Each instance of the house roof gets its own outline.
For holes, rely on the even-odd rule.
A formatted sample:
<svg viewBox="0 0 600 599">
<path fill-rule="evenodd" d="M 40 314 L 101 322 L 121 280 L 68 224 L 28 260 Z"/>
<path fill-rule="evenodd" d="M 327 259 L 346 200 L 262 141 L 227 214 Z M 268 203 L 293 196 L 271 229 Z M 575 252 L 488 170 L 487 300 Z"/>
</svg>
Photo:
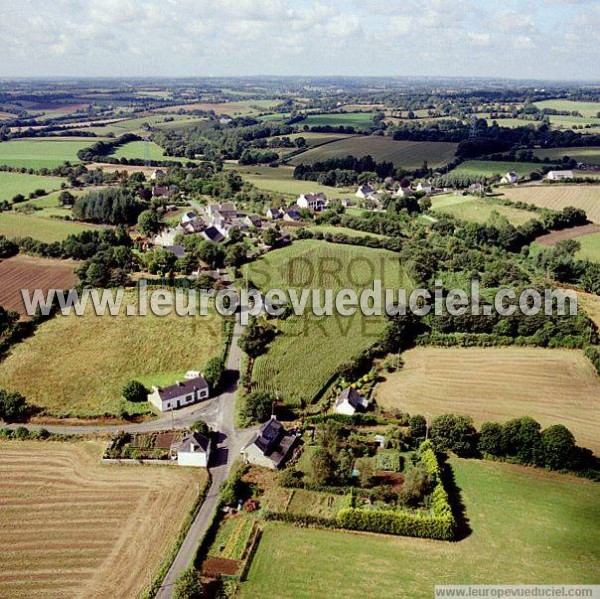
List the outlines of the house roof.
<svg viewBox="0 0 600 599">
<path fill-rule="evenodd" d="M 299 196 L 300 198 L 304 197 L 308 202 L 317 201 L 321 201 L 325 202 L 327 198 L 326 194 L 325 194 L 321 192 L 317 193 L 313 193 L 303 194 Z"/>
<path fill-rule="evenodd" d="M 175 245 L 173 246 L 165 246 L 164 249 L 171 252 L 177 256 L 179 258 L 183 257 L 185 254 L 185 249 L 183 246 L 179 245 Z"/>
<path fill-rule="evenodd" d="M 221 232 L 214 226 L 210 226 L 205 229 L 202 233 L 207 239 L 216 243 L 223 241 L 225 238 Z"/>
<path fill-rule="evenodd" d="M 260 427 L 258 435 L 254 442 L 264 454 L 273 450 L 276 444 L 285 433 L 285 430 L 280 422 L 274 418 L 272 418 Z"/>
<path fill-rule="evenodd" d="M 360 394 L 351 386 L 349 386 L 340 393 L 338 397 L 338 404 L 344 401 L 348 401 L 348 402 L 353 408 L 358 409 L 362 407 L 364 403 L 364 400 Z"/>
<path fill-rule="evenodd" d="M 196 391 L 205 390 L 209 388 L 208 382 L 201 376 L 193 379 L 188 379 L 165 388 L 158 388 L 158 393 L 162 401 L 164 401 L 176 398 Z"/>
<path fill-rule="evenodd" d="M 297 439 L 295 435 L 286 431 L 281 423 L 273 417 L 269 421 L 265 422 L 260 428 L 255 438 L 249 445 L 253 444 L 267 457 L 273 462 L 276 467 L 280 466 L 296 443 Z"/>
<path fill-rule="evenodd" d="M 198 447 L 207 453 L 210 443 L 210 439 L 206 436 L 198 432 L 191 432 L 184 436 L 182 440 L 179 443 L 173 444 L 172 449 L 181 452 L 191 452 L 193 444 L 196 452 Z"/>
</svg>

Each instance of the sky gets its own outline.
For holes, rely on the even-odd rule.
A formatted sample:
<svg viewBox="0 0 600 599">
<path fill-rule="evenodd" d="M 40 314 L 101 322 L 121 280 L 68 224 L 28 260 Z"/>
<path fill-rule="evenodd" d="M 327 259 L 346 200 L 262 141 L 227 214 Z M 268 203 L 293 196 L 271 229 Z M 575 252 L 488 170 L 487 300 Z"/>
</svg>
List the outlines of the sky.
<svg viewBox="0 0 600 599">
<path fill-rule="evenodd" d="M 600 0 L 339 0 L 325 1 L 297 0 L 0 0 L 0 77 L 59 76 L 157 76 L 180 77 L 273 75 L 342 76 L 473 76 L 515 79 L 600 80 Z"/>
</svg>

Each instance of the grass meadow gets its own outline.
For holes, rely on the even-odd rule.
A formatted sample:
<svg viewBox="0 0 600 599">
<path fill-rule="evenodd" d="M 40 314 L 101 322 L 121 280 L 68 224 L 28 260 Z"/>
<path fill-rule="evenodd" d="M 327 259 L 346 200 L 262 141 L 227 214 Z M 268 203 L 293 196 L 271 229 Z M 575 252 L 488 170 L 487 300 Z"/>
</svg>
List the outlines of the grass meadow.
<svg viewBox="0 0 600 599">
<path fill-rule="evenodd" d="M 531 172 L 539 169 L 540 165 L 535 163 L 521 162 L 485 161 L 467 161 L 462 163 L 455 169 L 451 172 L 473 176 L 492 177 L 496 175 L 502 176 L 508 172 L 514 172 L 520 177 L 528 177 Z"/>
<path fill-rule="evenodd" d="M 303 164 L 311 164 L 331 158 L 339 158 L 351 155 L 358 157 L 370 155 L 378 162 L 387 161 L 392 162 L 394 166 L 409 169 L 421 168 L 425 160 L 431 168 L 444 164 L 453 160 L 456 151 L 457 143 L 435 142 L 396 141 L 388 137 L 374 136 L 356 136 L 337 141 L 309 150 L 292 158 L 290 163 L 294 165 Z"/>
<path fill-rule="evenodd" d="M 28 214 L 12 211 L 12 212 L 0 212 L 0 234 L 12 239 L 27 237 L 31 237 L 37 240 L 49 243 L 66 239 L 69 235 L 79 233 L 85 230 L 97 229 L 100 227 L 85 223 L 63 220 L 46 216 L 38 216 L 36 213 Z"/>
<path fill-rule="evenodd" d="M 47 192 L 60 189 L 62 183 L 67 183 L 66 179 L 59 177 L 33 175 L 18 173 L 0 171 L 0 202 L 7 200 L 11 200 L 15 195 L 20 194 L 26 197 L 31 193 L 39 189 L 43 189 Z M 2 151 L 3 144 L 0 144 L 0 155 Z"/>
<path fill-rule="evenodd" d="M 552 161 L 561 161 L 564 156 L 568 156 L 573 159 L 579 162 L 583 162 L 590 165 L 600 165 L 600 147 L 565 147 L 561 148 L 555 148 L 534 150 L 534 155 L 541 159 L 548 158 Z M 586 176 L 585 170 L 580 173 L 582 177 Z"/>
<path fill-rule="evenodd" d="M 356 113 L 336 113 L 314 114 L 309 114 L 305 120 L 301 121 L 301 125 L 316 126 L 338 126 L 353 127 L 356 129 L 369 130 L 373 124 L 372 120 L 374 112 L 358 112 Z"/>
<path fill-rule="evenodd" d="M 265 599 L 324 599 L 333 595 L 358 599 L 364 597 L 423 599 L 432 597 L 435 584 L 599 584 L 600 537 L 595 533 L 600 515 L 600 492 L 597 484 L 570 476 L 509 464 L 452 458 L 451 462 L 472 533 L 463 540 L 453 543 L 378 535 L 295 527 L 276 523 L 267 523 L 248 576 L 239 593 L 242 598 L 261 597 Z"/>
<path fill-rule="evenodd" d="M 220 318 L 216 315 L 194 318 L 179 317 L 174 314 L 164 317 L 153 316 L 150 312 L 145 317 L 117 316 L 95 316 L 89 307 L 85 316 L 58 316 L 40 326 L 35 335 L 14 347 L 0 367 L 0 388 L 21 392 L 32 404 L 43 408 L 46 414 L 63 417 L 98 417 L 106 414 L 118 415 L 123 408 L 130 413 L 146 413 L 149 409 L 146 403 L 137 404 L 125 401 L 120 395 L 125 383 L 132 379 L 139 380 L 147 386 L 171 384 L 181 379 L 187 370 L 199 370 L 208 359 L 219 354 L 222 346 L 222 327 Z M 131 293 L 127 298 L 127 303 L 134 303 L 134 297 Z"/>
<path fill-rule="evenodd" d="M 323 192 L 330 198 L 354 197 L 355 189 L 341 188 L 336 188 L 319 184 L 311 181 L 297 180 L 293 178 L 293 167 L 281 166 L 277 168 L 266 166 L 244 166 L 228 163 L 224 166 L 226 170 L 236 170 L 243 178 L 262 190 L 296 197 L 302 193 Z"/>
<path fill-rule="evenodd" d="M 597 262 L 600 262 L 600 233 L 593 233 L 595 234 L 585 235 L 575 239 L 580 243 L 581 247 L 580 251 L 576 255 L 577 258 L 583 258 Z"/>
<path fill-rule="evenodd" d="M 0 164 L 4 165 L 37 169 L 46 168 L 54 168 L 61 165 L 65 162 L 78 163 L 77 151 L 93 144 L 98 139 L 94 138 L 69 138 L 39 138 L 31 139 L 23 138 L 0 143 Z"/>
<path fill-rule="evenodd" d="M 257 359 L 254 365 L 252 380 L 256 387 L 277 394 L 285 401 L 294 405 L 309 404 L 335 373 L 339 365 L 355 356 L 375 342 L 382 332 L 385 325 L 384 317 L 366 317 L 360 313 L 346 317 L 335 314 L 331 316 L 314 316 L 308 307 L 302 316 L 292 316 L 279 324 L 281 332 L 270 345 L 268 352 Z M 309 240 L 296 242 L 291 246 L 270 253 L 244 268 L 244 274 L 261 289 L 334 289 L 351 288 L 361 290 L 372 286 L 374 279 L 382 279 L 382 288 L 412 287 L 396 254 L 382 250 L 332 244 L 322 241 Z"/>
<path fill-rule="evenodd" d="M 492 199 L 485 199 L 478 197 L 457 195 L 446 195 L 432 197 L 432 212 L 435 214 L 448 214 L 465 221 L 471 221 L 479 223 L 485 223 L 491 218 L 494 212 L 506 217 L 513 225 L 520 225 L 535 217 L 534 213 L 529 211 L 511 207 L 496 202 Z"/>
</svg>

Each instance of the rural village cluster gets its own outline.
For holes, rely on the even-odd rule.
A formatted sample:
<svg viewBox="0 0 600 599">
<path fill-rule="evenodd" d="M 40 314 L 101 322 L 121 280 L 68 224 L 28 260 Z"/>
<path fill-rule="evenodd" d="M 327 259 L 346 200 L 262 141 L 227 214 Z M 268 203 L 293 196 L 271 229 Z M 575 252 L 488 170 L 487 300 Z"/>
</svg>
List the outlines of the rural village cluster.
<svg viewBox="0 0 600 599">
<path fill-rule="evenodd" d="M 600 229 L 600 87 L 590 83 L 464 78 L 261 77 L 0 80 L 0 597 L 113 597 L 154 599 L 352 597 L 599 597 Z"/>
</svg>

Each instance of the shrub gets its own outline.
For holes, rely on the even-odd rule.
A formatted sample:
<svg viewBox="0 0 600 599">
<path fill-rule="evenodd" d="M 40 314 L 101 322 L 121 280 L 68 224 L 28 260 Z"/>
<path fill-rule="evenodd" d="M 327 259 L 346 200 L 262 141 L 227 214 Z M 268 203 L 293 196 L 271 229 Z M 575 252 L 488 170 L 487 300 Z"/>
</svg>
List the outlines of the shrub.
<svg viewBox="0 0 600 599">
<path fill-rule="evenodd" d="M 483 454 L 489 454 L 495 456 L 501 456 L 504 452 L 504 448 L 502 430 L 502 424 L 486 422 L 482 424 L 479 437 L 478 446 L 478 450 Z"/>
<path fill-rule="evenodd" d="M 534 465 L 543 465 L 543 450 L 541 444 L 540 424 L 531 417 L 522 417 L 524 418 L 514 419 L 505 423 L 502 429 L 502 438 L 505 451 L 505 455 L 516 459 L 523 464 Z"/>
<path fill-rule="evenodd" d="M 246 418 L 253 421 L 263 422 L 269 419 L 272 412 L 273 406 L 275 399 L 270 393 L 266 392 L 254 391 L 246 396 L 243 411 Z"/>
<path fill-rule="evenodd" d="M 574 437 L 570 431 L 563 425 L 553 425 L 544 430 L 541 435 L 541 441 L 544 453 L 544 462 L 546 466 L 552 469 L 557 470 L 567 469 L 573 466 L 576 446 Z"/>
<path fill-rule="evenodd" d="M 461 456 L 468 456 L 473 454 L 476 447 L 477 437 L 477 433 L 471 418 L 463 416 L 451 414 L 446 414 L 435 418 L 431 426 L 430 437 L 433 445 L 437 451 L 452 451 Z"/>
<path fill-rule="evenodd" d="M 29 415 L 29 407 L 24 397 L 19 392 L 9 392 L 4 390 L 0 390 L 0 417 L 6 422 L 21 422 L 26 420 Z"/>
<path fill-rule="evenodd" d="M 123 396 L 127 401 L 139 403 L 143 402 L 147 400 L 148 391 L 144 385 L 138 381 L 132 380 L 125 384 L 122 393 Z"/>
<path fill-rule="evenodd" d="M 210 431 L 209 427 L 204 420 L 198 419 L 192 424 L 190 428 L 192 431 L 207 435 Z"/>
<path fill-rule="evenodd" d="M 219 357 L 214 357 L 208 361 L 204 369 L 203 375 L 209 385 L 212 394 L 214 394 L 216 390 L 218 390 L 222 383 L 225 370 L 225 365 L 223 359 Z"/>
<path fill-rule="evenodd" d="M 175 582 L 173 596 L 174 599 L 202 599 L 203 595 L 203 587 L 198 574 L 194 567 L 190 567 L 179 574 Z"/>
</svg>

